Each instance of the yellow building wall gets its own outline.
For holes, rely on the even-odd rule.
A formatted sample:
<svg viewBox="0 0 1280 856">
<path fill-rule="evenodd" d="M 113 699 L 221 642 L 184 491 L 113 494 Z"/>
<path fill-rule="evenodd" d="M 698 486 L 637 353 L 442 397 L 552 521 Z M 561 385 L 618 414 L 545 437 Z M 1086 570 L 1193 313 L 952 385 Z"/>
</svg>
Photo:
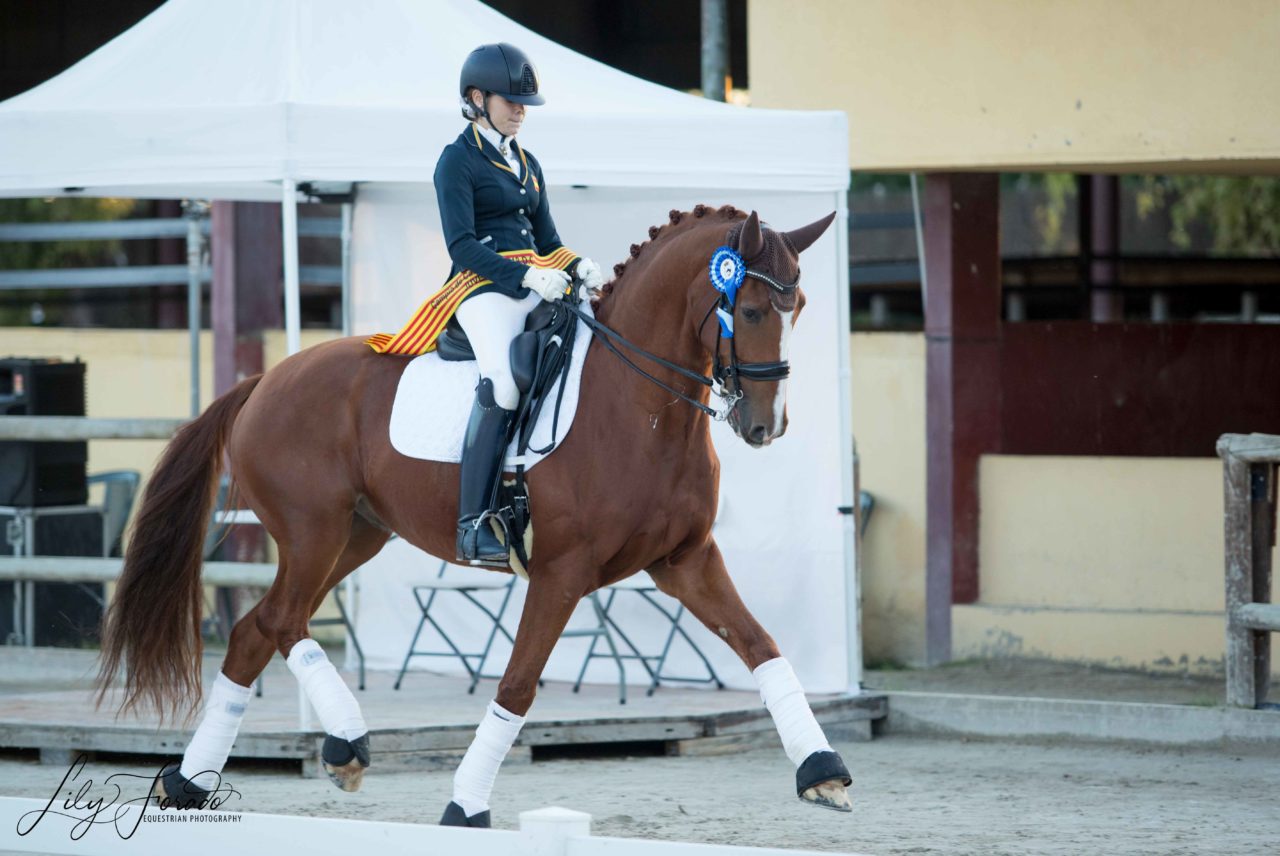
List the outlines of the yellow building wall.
<svg viewBox="0 0 1280 856">
<path fill-rule="evenodd" d="M 863 539 L 860 555 L 864 660 L 871 665 L 920 663 L 925 657 L 925 459 L 925 341 L 921 334 L 876 333 L 851 335 L 851 374 L 854 434 L 859 458 L 861 486 L 877 500 Z"/>
<path fill-rule="evenodd" d="M 1270 0 L 1069 0 L 804 0 L 748 0 L 748 53 L 751 105 L 795 109 L 841 109 L 849 115 L 851 165 L 855 170 L 1036 169 L 1278 172 L 1280 161 L 1280 4 Z"/>
<path fill-rule="evenodd" d="M 953 607 L 953 654 L 955 658 L 1038 657 L 1119 667 L 1208 673 L 1220 671 L 1224 647 L 1223 588 L 1222 477 L 1219 459 L 1016 456 L 984 456 L 980 466 L 980 601 Z M 926 548 L 925 341 L 923 335 L 871 333 L 851 335 L 853 424 L 863 488 L 875 495 L 876 505 L 861 546 L 862 626 L 866 663 L 918 665 L 924 661 Z"/>
<path fill-rule="evenodd" d="M 977 604 L 952 607 L 954 657 L 1030 656 L 1145 669 L 1211 673 L 1220 671 L 1225 647 L 1222 466 L 1218 458 L 1188 459 L 1112 457 L 984 456 L 980 464 L 980 600 Z"/>
<path fill-rule="evenodd" d="M 86 411 L 90 418 L 185 418 L 189 416 L 189 341 L 187 331 L 159 330 L 0 328 L 0 355 L 71 360 L 77 358 L 86 363 Z M 164 441 L 134 440 L 89 441 L 89 474 L 118 469 L 138 470 L 142 476 L 142 490 L 165 445 Z M 211 403 L 213 386 L 212 333 L 205 330 L 201 337 L 201 409 Z M 264 360 L 268 368 L 283 359 L 287 352 L 283 331 L 269 331 L 264 338 Z M 305 330 L 301 342 L 304 348 L 337 336 L 333 331 Z M 318 613 L 320 617 L 337 616 L 337 611 L 330 598 Z M 317 628 L 317 638 L 340 638 L 334 627 Z M 102 501 L 91 495 L 92 502 Z"/>
</svg>

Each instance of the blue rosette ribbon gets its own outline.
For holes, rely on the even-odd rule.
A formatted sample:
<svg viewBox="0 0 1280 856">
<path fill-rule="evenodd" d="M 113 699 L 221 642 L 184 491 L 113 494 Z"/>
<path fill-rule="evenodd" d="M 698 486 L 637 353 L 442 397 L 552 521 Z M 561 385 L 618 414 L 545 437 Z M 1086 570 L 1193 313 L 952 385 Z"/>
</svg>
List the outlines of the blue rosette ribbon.
<svg viewBox="0 0 1280 856">
<path fill-rule="evenodd" d="M 724 296 L 721 306 L 717 308 L 716 313 L 721 326 L 722 334 L 725 338 L 733 338 L 733 317 L 732 310 L 736 301 L 736 294 L 744 279 L 746 270 L 745 262 L 735 250 L 728 246 L 721 246 L 712 255 L 709 266 L 710 278 L 714 288 Z"/>
</svg>

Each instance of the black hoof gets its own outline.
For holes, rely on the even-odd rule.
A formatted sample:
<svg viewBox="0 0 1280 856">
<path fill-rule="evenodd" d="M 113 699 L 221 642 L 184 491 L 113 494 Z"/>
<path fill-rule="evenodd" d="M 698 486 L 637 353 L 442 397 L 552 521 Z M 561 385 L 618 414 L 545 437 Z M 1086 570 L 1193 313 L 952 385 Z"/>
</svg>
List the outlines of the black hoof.
<svg viewBox="0 0 1280 856">
<path fill-rule="evenodd" d="M 327 735 L 322 748 L 322 757 L 325 762 L 335 766 L 344 766 L 350 763 L 353 759 L 357 760 L 362 767 L 368 767 L 370 762 L 369 736 L 367 732 L 352 742 L 332 735 Z"/>
<path fill-rule="evenodd" d="M 369 736 L 367 732 L 352 742 L 333 735 L 327 735 L 321 753 L 324 768 L 331 781 L 343 791 L 354 792 L 360 788 L 364 771 L 370 764 Z"/>
<path fill-rule="evenodd" d="M 852 783 L 851 776 L 839 754 L 834 751 L 818 751 L 809 755 L 797 770 L 796 776 L 797 794 L 802 795 L 810 788 L 827 781 L 838 779 L 848 788 Z"/>
<path fill-rule="evenodd" d="M 180 762 L 167 765 L 157 778 L 153 792 L 156 797 L 166 801 L 170 807 L 177 809 L 194 809 L 202 807 L 210 792 L 196 785 L 180 773 Z"/>
<path fill-rule="evenodd" d="M 464 809 L 455 802 L 451 801 L 447 806 L 440 821 L 439 825 L 475 828 L 491 828 L 490 811 L 486 810 L 470 817 L 466 816 Z"/>
<path fill-rule="evenodd" d="M 846 813 L 854 811 L 847 789 L 853 782 L 838 753 L 831 751 L 820 751 L 811 754 L 797 769 L 797 792 L 801 801 L 819 807 Z"/>
</svg>

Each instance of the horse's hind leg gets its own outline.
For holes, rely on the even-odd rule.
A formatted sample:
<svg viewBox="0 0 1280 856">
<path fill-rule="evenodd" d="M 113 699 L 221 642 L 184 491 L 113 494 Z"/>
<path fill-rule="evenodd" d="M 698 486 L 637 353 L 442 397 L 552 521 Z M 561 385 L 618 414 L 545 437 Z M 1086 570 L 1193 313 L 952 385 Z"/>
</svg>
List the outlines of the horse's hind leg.
<svg viewBox="0 0 1280 856">
<path fill-rule="evenodd" d="M 251 692 L 251 684 L 261 673 L 275 653 L 277 644 L 262 632 L 257 623 L 261 601 L 236 623 L 229 638 L 227 653 L 220 673 L 210 691 L 203 719 L 187 746 L 181 764 L 166 767 L 158 783 L 158 794 L 171 800 L 198 802 L 216 788 L 220 774 L 236 738 Z M 332 587 L 378 552 L 389 537 L 389 533 L 376 528 L 357 517 L 351 527 L 349 539 L 323 586 L 311 604 L 309 615 L 314 615 Z M 357 789 L 364 768 L 353 756 L 344 766 L 355 768 L 329 773 L 346 790 Z M 344 783 L 354 783 L 354 787 L 344 787 Z"/>
<path fill-rule="evenodd" d="M 649 570 L 650 575 L 660 590 L 678 599 L 714 633 L 722 637 L 751 670 L 760 688 L 762 698 L 774 721 L 788 756 L 797 768 L 796 781 L 798 797 L 806 802 L 841 811 L 853 811 L 846 789 L 852 783 L 842 759 L 831 747 L 806 700 L 803 690 L 787 660 L 781 656 L 775 642 L 744 605 L 729 576 L 718 548 L 712 539 L 702 550 L 676 564 Z"/>
<path fill-rule="evenodd" d="M 309 619 L 329 588 L 383 545 L 388 535 L 361 526 L 358 539 L 348 537 L 353 518 L 346 516 L 340 522 L 332 519 L 308 519 L 303 526 L 295 520 L 290 532 L 297 534 L 287 540 L 277 537 L 280 553 L 280 573 L 257 610 L 256 627 L 286 659 L 288 665 L 315 710 L 326 735 L 322 750 L 324 766 L 334 784 L 346 791 L 357 791 L 370 761 L 368 730 L 356 699 L 319 644 L 309 637 Z M 328 533 L 342 532 L 340 541 Z"/>
</svg>

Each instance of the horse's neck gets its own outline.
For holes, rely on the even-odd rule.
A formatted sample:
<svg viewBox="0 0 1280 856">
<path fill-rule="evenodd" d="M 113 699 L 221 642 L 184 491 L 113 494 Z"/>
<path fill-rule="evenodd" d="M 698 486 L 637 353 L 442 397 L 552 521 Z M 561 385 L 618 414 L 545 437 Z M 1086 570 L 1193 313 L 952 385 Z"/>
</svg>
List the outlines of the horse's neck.
<svg viewBox="0 0 1280 856">
<path fill-rule="evenodd" d="M 633 265 L 625 282 L 620 282 L 614 292 L 602 299 L 598 319 L 637 347 L 698 373 L 707 374 L 711 360 L 694 336 L 685 293 L 663 288 L 663 282 L 688 281 L 688 277 L 659 265 Z M 639 374 L 602 346 L 593 349 L 593 358 L 585 368 L 584 387 L 605 391 L 592 394 L 605 405 L 601 412 L 623 431 L 634 422 L 638 429 L 635 441 L 646 446 L 688 441 L 708 431 L 707 417 L 688 403 Z M 710 394 L 707 387 L 684 378 L 619 344 L 619 350 L 640 367 L 691 398 L 706 403 Z"/>
</svg>

